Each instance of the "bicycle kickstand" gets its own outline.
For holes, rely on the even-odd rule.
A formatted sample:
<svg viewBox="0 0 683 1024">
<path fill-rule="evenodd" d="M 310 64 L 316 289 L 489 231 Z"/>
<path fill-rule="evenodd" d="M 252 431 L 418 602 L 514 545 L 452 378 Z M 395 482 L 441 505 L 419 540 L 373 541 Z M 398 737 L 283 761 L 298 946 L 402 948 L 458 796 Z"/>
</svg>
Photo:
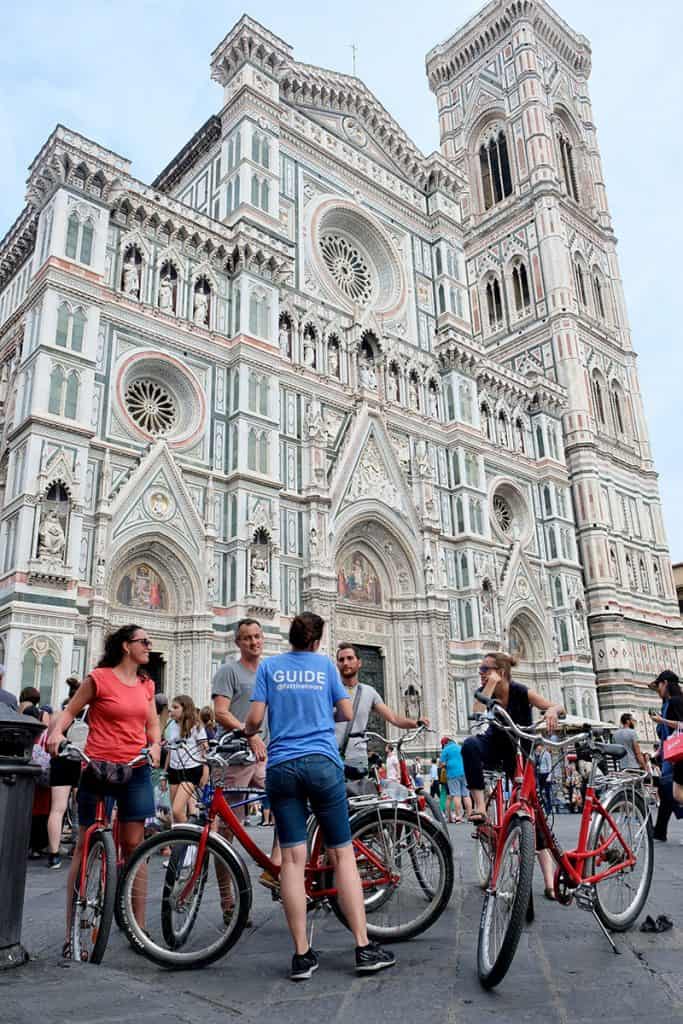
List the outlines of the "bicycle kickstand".
<svg viewBox="0 0 683 1024">
<path fill-rule="evenodd" d="M 615 955 L 620 955 L 621 951 L 615 943 L 610 933 L 601 920 L 594 907 L 591 910 L 593 916 L 603 934 L 609 943 Z"/>
</svg>

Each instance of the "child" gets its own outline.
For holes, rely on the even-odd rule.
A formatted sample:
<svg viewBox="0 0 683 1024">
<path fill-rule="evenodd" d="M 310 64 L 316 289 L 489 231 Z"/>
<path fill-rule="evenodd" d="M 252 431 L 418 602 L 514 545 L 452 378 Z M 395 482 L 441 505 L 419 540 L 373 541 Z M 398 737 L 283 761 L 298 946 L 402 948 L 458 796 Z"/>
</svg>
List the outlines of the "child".
<svg viewBox="0 0 683 1024">
<path fill-rule="evenodd" d="M 194 791 L 196 786 L 204 786 L 208 780 L 208 767 L 206 763 L 206 756 L 208 745 L 205 728 L 200 723 L 198 712 L 191 697 L 181 694 L 172 701 L 169 711 L 170 721 L 166 731 L 166 737 L 169 744 L 168 779 L 171 789 L 171 803 L 174 823 L 183 823 L 194 809 Z M 184 741 L 181 746 L 176 746 L 180 741 Z"/>
</svg>

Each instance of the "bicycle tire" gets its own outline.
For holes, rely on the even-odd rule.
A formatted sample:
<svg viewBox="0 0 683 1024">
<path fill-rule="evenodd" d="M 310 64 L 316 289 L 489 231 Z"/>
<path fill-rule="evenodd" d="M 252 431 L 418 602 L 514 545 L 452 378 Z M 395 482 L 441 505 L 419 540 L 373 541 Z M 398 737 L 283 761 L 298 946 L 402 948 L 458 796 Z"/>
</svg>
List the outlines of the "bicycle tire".
<svg viewBox="0 0 683 1024">
<path fill-rule="evenodd" d="M 475 835 L 475 860 L 480 888 L 484 890 L 488 887 L 495 858 L 496 841 L 494 828 L 498 825 L 497 816 L 497 807 L 494 789 L 489 795 L 486 805 L 486 815 L 488 824 L 478 826 Z"/>
<path fill-rule="evenodd" d="M 514 817 L 504 836 L 496 889 L 487 891 L 482 909 L 478 939 L 477 963 L 479 979 L 484 988 L 490 989 L 496 986 L 505 976 L 513 960 L 522 932 L 530 898 L 533 874 L 535 842 L 533 824 L 526 818 Z M 489 947 L 497 906 L 498 899 L 504 907 L 506 901 L 510 909 L 499 947 L 492 956 Z M 508 859 L 512 863 L 517 862 L 518 868 L 516 881 L 506 879 L 504 872 Z M 497 891 L 502 878 L 507 886 L 515 889 L 512 897 Z M 518 843 L 518 855 L 512 848 Z"/>
<path fill-rule="evenodd" d="M 191 931 L 198 914 L 208 875 L 208 861 L 204 861 L 193 898 L 193 902 L 182 927 L 177 927 L 174 921 L 172 906 L 172 894 L 178 880 L 182 875 L 188 852 L 192 847 L 181 847 L 172 850 L 166 871 L 161 907 L 161 925 L 164 938 L 171 949 L 179 949 L 184 945 Z"/>
<path fill-rule="evenodd" d="M 626 786 L 614 790 L 605 797 L 604 807 L 616 820 L 620 807 L 632 805 L 639 818 L 635 837 L 640 839 L 639 847 L 634 851 L 638 862 L 640 853 L 644 853 L 645 861 L 642 877 L 631 903 L 618 914 L 611 911 L 607 905 L 607 892 L 614 886 L 620 886 L 622 890 L 629 888 L 626 880 L 635 869 L 619 873 L 594 886 L 595 898 L 595 910 L 603 925 L 611 931 L 622 932 L 631 928 L 644 908 L 651 886 L 654 862 L 654 846 L 652 824 L 645 800 L 630 787 Z M 603 827 L 612 830 L 607 821 L 599 815 L 594 814 L 589 833 L 588 844 L 589 849 L 597 848 Z M 604 865 L 604 860 L 597 864 L 597 857 L 588 861 L 587 874 L 597 874 Z M 624 835 L 624 839 L 630 846 L 634 836 Z M 620 851 L 622 847 L 615 845 L 615 850 Z"/>
<path fill-rule="evenodd" d="M 97 829 L 88 843 L 85 877 L 86 903 L 81 902 L 79 887 L 80 871 L 72 894 L 71 953 L 72 960 L 97 964 L 102 962 L 109 938 L 113 918 L 116 889 L 116 850 L 111 832 L 107 829 Z M 84 941 L 86 931 L 96 932 L 91 950 L 86 947 Z M 96 887 L 96 896 L 92 900 L 88 895 L 93 879 Z"/>
<path fill-rule="evenodd" d="M 205 855 L 209 855 L 222 866 L 230 877 L 234 904 L 233 916 L 226 930 L 208 946 L 188 952 L 184 948 L 196 927 L 196 912 L 193 918 L 191 928 L 186 930 L 181 948 L 165 948 L 137 922 L 133 910 L 133 894 L 138 870 L 145 870 L 145 887 L 148 883 L 148 863 L 156 864 L 156 859 L 165 847 L 181 843 L 186 847 L 198 847 L 204 831 L 199 826 L 183 825 L 151 837 L 138 846 L 124 868 L 119 894 L 120 909 L 126 935 L 133 946 L 150 960 L 160 966 L 179 970 L 194 969 L 209 965 L 226 954 L 239 938 L 246 926 L 251 905 L 251 886 L 247 871 L 238 855 L 229 844 L 214 833 L 209 833 L 205 848 Z M 166 869 L 160 861 L 162 872 L 159 879 L 162 885 L 167 882 Z M 208 865 L 201 884 L 203 894 L 210 871 Z M 195 904 L 198 913 L 199 905 Z"/>
<path fill-rule="evenodd" d="M 370 916 L 367 921 L 368 937 L 385 942 L 405 941 L 424 932 L 441 916 L 451 898 L 454 882 L 454 869 L 451 845 L 431 817 L 413 812 L 405 807 L 370 807 L 359 812 L 350 819 L 352 839 L 360 839 L 367 844 L 376 835 L 375 849 L 382 849 L 391 856 L 393 872 L 399 870 L 398 885 L 381 887 L 380 891 L 383 895 L 390 894 L 390 899 L 384 898 L 376 905 L 368 905 L 367 888 L 364 892 L 366 911 Z M 424 883 L 416 876 L 422 895 L 419 901 L 423 905 L 414 917 L 395 925 L 381 925 L 372 920 L 372 916 L 401 897 L 403 875 L 396 862 L 403 862 L 407 854 L 414 871 L 414 862 L 411 853 L 418 841 L 432 850 L 439 868 L 437 882 L 425 892 Z M 348 923 L 336 897 L 331 897 L 328 901 L 338 919 L 348 928 Z M 325 886 L 332 887 L 331 872 Z M 359 873 L 363 876 L 362 865 Z"/>
</svg>

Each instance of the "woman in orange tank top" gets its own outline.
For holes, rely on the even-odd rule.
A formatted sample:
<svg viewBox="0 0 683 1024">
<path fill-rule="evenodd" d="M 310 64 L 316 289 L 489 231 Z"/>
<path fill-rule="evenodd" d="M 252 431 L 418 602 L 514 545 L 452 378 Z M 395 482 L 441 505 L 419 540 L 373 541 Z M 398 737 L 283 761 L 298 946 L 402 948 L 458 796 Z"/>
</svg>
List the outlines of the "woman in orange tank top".
<svg viewBox="0 0 683 1024">
<path fill-rule="evenodd" d="M 65 708 L 53 721 L 47 743 L 50 754 L 57 755 L 66 731 L 87 704 L 89 732 L 84 751 L 92 760 L 123 764 L 132 761 L 144 747 L 149 746 L 153 765 L 158 766 L 160 755 L 160 731 L 154 699 L 154 684 L 145 671 L 152 644 L 143 628 L 128 624 L 106 637 L 104 653 L 97 666 L 85 679 Z M 154 795 L 149 764 L 134 768 L 129 782 L 111 789 L 116 800 L 122 850 L 125 860 L 144 839 L 144 821 L 155 814 Z M 78 792 L 79 838 L 72 860 L 67 883 L 67 950 L 69 944 L 71 905 L 70 895 L 77 880 L 82 845 L 86 829 L 94 822 L 98 791 L 89 784 L 87 769 L 83 774 Z"/>
</svg>

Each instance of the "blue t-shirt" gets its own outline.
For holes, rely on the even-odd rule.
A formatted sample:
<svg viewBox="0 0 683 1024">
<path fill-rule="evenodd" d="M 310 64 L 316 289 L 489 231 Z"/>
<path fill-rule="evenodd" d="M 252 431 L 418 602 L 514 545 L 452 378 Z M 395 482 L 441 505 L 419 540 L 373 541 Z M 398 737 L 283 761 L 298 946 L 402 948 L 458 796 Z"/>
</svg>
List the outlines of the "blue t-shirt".
<svg viewBox="0 0 683 1024">
<path fill-rule="evenodd" d="M 268 765 L 272 767 L 282 762 L 312 754 L 325 754 L 341 767 L 342 763 L 335 738 L 334 706 L 340 699 L 348 699 L 348 694 L 342 684 L 336 667 L 328 656 L 306 651 L 295 651 L 264 659 L 259 666 L 251 700 L 267 703 L 270 738 L 268 746 Z"/>
<path fill-rule="evenodd" d="M 459 777 L 464 775 L 464 768 L 460 745 L 451 740 L 442 750 L 440 758 L 446 769 L 447 778 L 452 778 Z"/>
</svg>

